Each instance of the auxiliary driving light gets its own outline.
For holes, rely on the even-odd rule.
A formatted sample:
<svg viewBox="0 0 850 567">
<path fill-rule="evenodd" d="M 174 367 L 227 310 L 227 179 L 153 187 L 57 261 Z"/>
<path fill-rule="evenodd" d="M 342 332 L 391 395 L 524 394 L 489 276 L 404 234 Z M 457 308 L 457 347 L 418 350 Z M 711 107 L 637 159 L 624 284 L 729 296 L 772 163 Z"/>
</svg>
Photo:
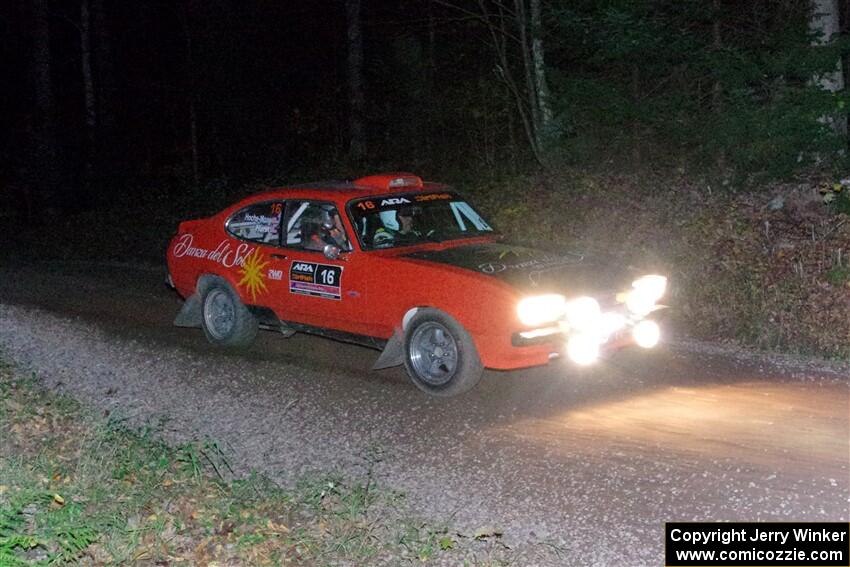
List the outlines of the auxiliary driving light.
<svg viewBox="0 0 850 567">
<path fill-rule="evenodd" d="M 632 290 L 628 292 L 626 303 L 627 308 L 633 313 L 640 316 L 644 316 L 652 311 L 657 301 L 662 298 L 666 290 L 667 278 L 659 275 L 648 275 L 635 280 L 632 284 Z"/>
<path fill-rule="evenodd" d="M 644 320 L 635 325 L 632 331 L 632 334 L 636 344 L 643 348 L 651 348 L 657 345 L 660 339 L 660 334 L 661 334 L 659 325 L 653 321 L 648 320 Z"/>
<path fill-rule="evenodd" d="M 584 334 L 578 334 L 571 337 L 567 343 L 567 353 L 570 359 L 575 363 L 579 365 L 584 366 L 594 363 L 599 357 L 599 341 L 594 337 Z"/>
<path fill-rule="evenodd" d="M 577 329 L 586 330 L 593 330 L 598 327 L 600 319 L 600 305 L 596 300 L 590 297 L 584 296 L 567 302 L 565 306 L 566 317 L 570 326 Z"/>
<path fill-rule="evenodd" d="M 565 298 L 557 294 L 547 294 L 545 295 L 533 296 L 522 299 L 517 306 L 517 313 L 520 320 L 523 324 L 532 327 L 555 321 L 563 315 L 565 307 Z"/>
</svg>

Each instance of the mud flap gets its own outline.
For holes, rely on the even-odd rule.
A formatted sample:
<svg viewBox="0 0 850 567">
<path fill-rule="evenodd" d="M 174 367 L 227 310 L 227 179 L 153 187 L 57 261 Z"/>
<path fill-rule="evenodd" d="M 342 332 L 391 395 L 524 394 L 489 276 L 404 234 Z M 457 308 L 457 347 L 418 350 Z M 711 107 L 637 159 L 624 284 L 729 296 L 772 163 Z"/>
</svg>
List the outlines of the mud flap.
<svg viewBox="0 0 850 567">
<path fill-rule="evenodd" d="M 200 295 L 196 293 L 188 297 L 180 311 L 177 315 L 173 323 L 174 326 L 181 327 L 200 328 L 202 323 L 201 302 Z"/>
<path fill-rule="evenodd" d="M 401 365 L 404 361 L 404 342 L 403 331 L 400 329 L 396 329 L 393 335 L 387 342 L 384 349 L 372 368 L 372 370 L 378 370 Z"/>
</svg>

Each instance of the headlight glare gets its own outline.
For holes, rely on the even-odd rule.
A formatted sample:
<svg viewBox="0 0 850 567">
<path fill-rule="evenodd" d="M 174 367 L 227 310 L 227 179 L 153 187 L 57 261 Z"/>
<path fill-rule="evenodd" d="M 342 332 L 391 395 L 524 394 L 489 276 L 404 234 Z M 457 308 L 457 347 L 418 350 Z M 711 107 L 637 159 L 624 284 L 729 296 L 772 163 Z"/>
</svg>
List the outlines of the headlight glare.
<svg viewBox="0 0 850 567">
<path fill-rule="evenodd" d="M 600 317 L 600 304 L 593 298 L 584 296 L 567 302 L 565 308 L 567 321 L 571 327 L 584 330 L 598 328 Z"/>
<path fill-rule="evenodd" d="M 628 294 L 626 301 L 626 305 L 629 310 L 639 316 L 643 316 L 651 312 L 658 300 L 662 298 L 666 290 L 667 278 L 659 275 L 648 275 L 635 280 L 632 284 L 632 289 Z"/>
<path fill-rule="evenodd" d="M 643 348 L 653 348 L 659 343 L 661 333 L 659 325 L 653 321 L 645 320 L 637 324 L 632 331 L 634 339 L 637 345 Z"/>
<path fill-rule="evenodd" d="M 566 302 L 563 296 L 556 294 L 546 294 L 524 298 L 518 303 L 517 310 L 518 317 L 523 324 L 532 327 L 555 321 L 563 316 Z"/>
<path fill-rule="evenodd" d="M 578 365 L 585 366 L 591 364 L 597 360 L 600 352 L 599 343 L 596 338 L 586 334 L 578 334 L 571 337 L 567 342 L 566 346 L 568 355 L 571 360 Z"/>
</svg>

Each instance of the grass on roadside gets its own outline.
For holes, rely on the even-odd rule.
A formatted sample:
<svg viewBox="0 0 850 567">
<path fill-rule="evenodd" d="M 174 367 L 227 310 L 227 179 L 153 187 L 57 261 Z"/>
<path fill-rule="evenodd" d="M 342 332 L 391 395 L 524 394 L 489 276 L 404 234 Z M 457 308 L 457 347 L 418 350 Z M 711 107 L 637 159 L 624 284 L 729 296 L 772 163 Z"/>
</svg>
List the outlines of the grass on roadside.
<svg viewBox="0 0 850 567">
<path fill-rule="evenodd" d="M 28 565 L 332 565 L 422 564 L 435 560 L 459 564 L 503 565 L 505 548 L 492 541 L 475 541 L 430 525 L 392 514 L 402 496 L 378 488 L 371 480 L 354 484 L 337 477 L 316 477 L 303 480 L 293 489 L 285 491 L 258 474 L 242 480 L 228 480 L 226 458 L 214 443 L 194 443 L 172 448 L 148 431 L 129 431 L 120 420 L 96 416 L 70 399 L 41 390 L 33 379 L 20 380 L 9 367 L 0 364 L 0 566 L 9 567 Z"/>
</svg>

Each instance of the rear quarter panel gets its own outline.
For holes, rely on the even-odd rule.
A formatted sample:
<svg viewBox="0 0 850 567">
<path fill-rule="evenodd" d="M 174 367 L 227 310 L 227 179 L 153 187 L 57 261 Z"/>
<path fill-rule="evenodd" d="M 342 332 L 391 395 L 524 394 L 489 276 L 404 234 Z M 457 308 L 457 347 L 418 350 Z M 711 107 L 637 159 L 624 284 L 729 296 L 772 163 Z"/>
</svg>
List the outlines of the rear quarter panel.
<svg viewBox="0 0 850 567">
<path fill-rule="evenodd" d="M 168 268 L 177 291 L 184 298 L 194 293 L 197 282 L 201 275 L 214 274 L 226 279 L 238 293 L 238 289 L 235 279 L 238 267 L 249 253 L 253 250 L 254 246 L 229 237 L 224 229 L 224 217 L 220 214 L 213 217 L 181 223 L 177 233 L 170 242 L 166 257 Z"/>
</svg>

